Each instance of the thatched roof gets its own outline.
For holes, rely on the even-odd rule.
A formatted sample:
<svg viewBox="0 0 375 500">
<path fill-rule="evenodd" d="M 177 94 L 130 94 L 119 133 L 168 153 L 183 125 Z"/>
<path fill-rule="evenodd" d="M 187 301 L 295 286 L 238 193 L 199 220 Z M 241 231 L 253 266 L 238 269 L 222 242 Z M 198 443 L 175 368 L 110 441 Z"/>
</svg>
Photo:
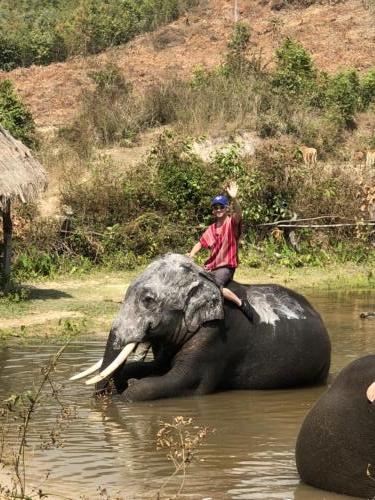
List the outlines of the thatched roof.
<svg viewBox="0 0 375 500">
<path fill-rule="evenodd" d="M 39 193 L 44 190 L 47 184 L 47 178 L 45 170 L 39 162 L 33 157 L 31 152 L 23 143 L 16 139 L 6 130 L 0 124 L 0 208 L 7 199 L 13 200 L 18 199 L 25 203 L 34 200 Z"/>
</svg>

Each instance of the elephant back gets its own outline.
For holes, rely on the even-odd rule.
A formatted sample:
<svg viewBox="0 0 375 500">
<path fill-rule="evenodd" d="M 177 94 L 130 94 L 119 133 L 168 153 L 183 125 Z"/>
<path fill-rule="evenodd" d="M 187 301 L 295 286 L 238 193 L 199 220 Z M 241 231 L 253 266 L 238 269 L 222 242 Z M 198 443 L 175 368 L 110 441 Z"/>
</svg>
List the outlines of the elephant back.
<svg viewBox="0 0 375 500">
<path fill-rule="evenodd" d="M 337 377 L 330 389 L 326 391 L 316 403 L 304 420 L 296 443 L 296 462 L 298 471 L 303 481 L 313 486 L 343 494 L 372 499 L 375 495 L 375 405 L 370 403 L 366 397 L 366 389 L 375 379 L 375 356 L 371 355 L 352 362 Z"/>
<path fill-rule="evenodd" d="M 271 284 L 243 285 L 233 281 L 227 287 L 240 296 L 246 296 L 256 313 L 258 322 L 268 324 L 275 326 L 277 322 L 281 322 L 287 320 L 304 320 L 312 318 L 318 318 L 321 322 L 321 317 L 305 297 L 288 288 L 279 285 Z"/>
<path fill-rule="evenodd" d="M 233 366 L 241 366 L 242 373 L 236 379 L 245 381 L 249 384 L 246 388 L 262 389 L 288 387 L 320 383 L 324 383 L 328 375 L 330 363 L 331 346 L 329 336 L 320 316 L 304 297 L 282 286 L 269 284 L 255 285 L 242 285 L 232 281 L 228 287 L 241 297 L 246 296 L 255 311 L 253 323 L 248 322 L 235 306 L 226 303 L 225 312 L 225 320 L 227 329 L 239 346 L 246 346 L 242 350 L 242 354 L 246 359 L 246 363 L 239 363 L 237 359 L 233 360 Z"/>
</svg>

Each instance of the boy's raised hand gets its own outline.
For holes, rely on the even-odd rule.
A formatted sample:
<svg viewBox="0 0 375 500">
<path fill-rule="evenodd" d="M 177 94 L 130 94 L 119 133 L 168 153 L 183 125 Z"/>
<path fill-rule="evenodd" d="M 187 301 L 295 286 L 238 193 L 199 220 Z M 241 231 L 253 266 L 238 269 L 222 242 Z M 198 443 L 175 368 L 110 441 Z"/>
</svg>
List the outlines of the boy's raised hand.
<svg viewBox="0 0 375 500">
<path fill-rule="evenodd" d="M 231 198 L 236 198 L 237 196 L 238 190 L 238 186 L 236 181 L 230 181 L 227 186 L 226 189 L 226 190 L 228 194 Z"/>
</svg>

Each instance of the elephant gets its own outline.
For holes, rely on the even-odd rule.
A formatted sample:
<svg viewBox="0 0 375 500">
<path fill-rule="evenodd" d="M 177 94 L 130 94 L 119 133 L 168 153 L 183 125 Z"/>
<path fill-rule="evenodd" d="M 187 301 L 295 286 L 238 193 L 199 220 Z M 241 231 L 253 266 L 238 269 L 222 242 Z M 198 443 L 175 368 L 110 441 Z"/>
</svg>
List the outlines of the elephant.
<svg viewBox="0 0 375 500">
<path fill-rule="evenodd" d="M 325 382 L 329 371 L 331 346 L 328 334 L 320 316 L 303 296 L 279 285 L 242 285 L 233 281 L 227 286 L 239 296 L 246 295 L 254 310 L 253 322 L 249 320 L 234 304 L 225 302 L 220 289 L 211 275 L 186 256 L 171 253 L 154 260 L 128 288 L 119 312 L 111 327 L 103 358 L 87 370 L 70 378 L 75 379 L 85 377 L 99 369 L 99 374 L 87 380 L 86 384 L 96 383 L 97 392 L 107 390 L 110 384 L 125 401 L 140 401 L 188 395 L 199 395 L 223 390 L 284 388 Z M 135 361 L 125 364 L 126 359 L 138 343 L 150 343 L 154 356 L 154 361 Z"/>
<path fill-rule="evenodd" d="M 375 497 L 375 355 L 368 355 L 352 362 L 342 370 L 330 387 L 318 400 L 305 418 L 298 436 L 296 446 L 296 465 L 302 481 L 314 487 L 342 494 L 371 499 Z"/>
</svg>

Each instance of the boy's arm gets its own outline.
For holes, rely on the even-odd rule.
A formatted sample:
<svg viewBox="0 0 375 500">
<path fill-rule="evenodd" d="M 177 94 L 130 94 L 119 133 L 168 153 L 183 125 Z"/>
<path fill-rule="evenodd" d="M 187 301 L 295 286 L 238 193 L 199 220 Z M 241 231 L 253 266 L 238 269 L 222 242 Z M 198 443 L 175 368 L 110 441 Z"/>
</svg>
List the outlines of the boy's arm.
<svg viewBox="0 0 375 500">
<path fill-rule="evenodd" d="M 196 243 L 190 252 L 190 253 L 186 254 L 191 258 L 194 259 L 195 255 L 201 250 L 202 246 L 203 245 L 199 242 L 197 243 Z"/>
<path fill-rule="evenodd" d="M 226 189 L 227 192 L 231 199 L 234 212 L 233 216 L 235 219 L 238 224 L 242 219 L 242 211 L 241 207 L 237 198 L 238 186 L 236 182 L 235 181 L 231 181 Z"/>
</svg>

